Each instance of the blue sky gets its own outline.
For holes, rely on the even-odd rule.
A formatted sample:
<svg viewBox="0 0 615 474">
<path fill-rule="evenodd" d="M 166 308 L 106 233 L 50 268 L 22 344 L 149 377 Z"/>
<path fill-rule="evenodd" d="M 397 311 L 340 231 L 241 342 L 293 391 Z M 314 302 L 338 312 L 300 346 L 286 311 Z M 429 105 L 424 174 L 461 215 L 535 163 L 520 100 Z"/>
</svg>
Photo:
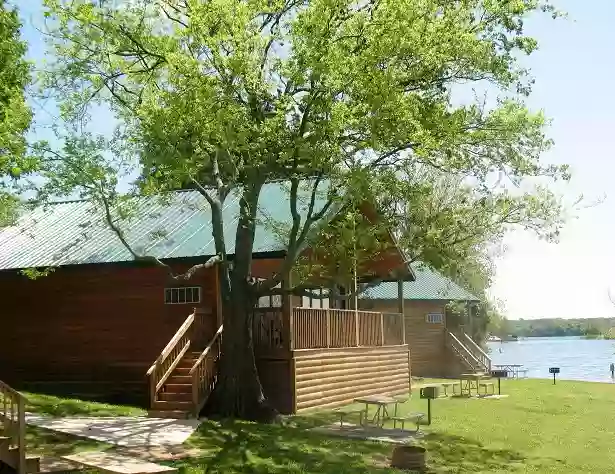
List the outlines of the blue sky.
<svg viewBox="0 0 615 474">
<path fill-rule="evenodd" d="M 559 244 L 546 243 L 523 231 L 514 231 L 505 237 L 505 253 L 497 259 L 497 275 L 490 294 L 503 302 L 508 317 L 530 319 L 542 317 L 615 317 L 615 307 L 609 301 L 608 288 L 615 294 L 615 251 L 612 244 L 615 234 L 615 201 L 609 197 L 615 174 L 612 141 L 615 131 L 615 96 L 611 86 L 615 70 L 615 31 L 612 27 L 612 20 L 615 16 L 615 2 L 611 0 L 555 0 L 555 5 L 569 13 L 569 19 L 553 21 L 547 16 L 528 21 L 529 31 L 540 40 L 540 50 L 525 62 L 537 80 L 529 104 L 534 109 L 542 108 L 553 121 L 550 133 L 556 145 L 545 157 L 546 162 L 571 164 L 574 179 L 569 184 L 556 188 L 571 198 L 583 193 L 589 203 L 603 197 L 601 205 L 580 210 L 563 231 Z M 41 35 L 36 29 L 42 22 L 39 0 L 18 1 L 24 21 L 24 35 L 30 44 L 30 56 L 39 63 L 44 57 L 44 45 Z M 40 136 L 46 132 L 44 126 L 53 122 L 54 109 L 48 104 L 38 104 L 36 134 Z M 94 126 L 109 128 L 109 115 L 95 116 Z"/>
</svg>

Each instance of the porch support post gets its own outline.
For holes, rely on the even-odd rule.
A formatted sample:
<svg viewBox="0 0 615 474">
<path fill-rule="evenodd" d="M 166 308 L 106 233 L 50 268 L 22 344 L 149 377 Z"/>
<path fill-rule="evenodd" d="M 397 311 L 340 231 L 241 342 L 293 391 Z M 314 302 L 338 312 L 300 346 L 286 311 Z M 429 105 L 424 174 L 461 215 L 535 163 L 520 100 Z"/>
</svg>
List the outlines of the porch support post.
<svg viewBox="0 0 615 474">
<path fill-rule="evenodd" d="M 404 311 L 405 307 L 404 300 L 404 295 L 403 290 L 404 282 L 402 277 L 398 277 L 398 311 L 401 316 L 402 324 L 402 343 L 406 345 L 405 322 L 405 316 Z"/>
<path fill-rule="evenodd" d="M 294 350 L 294 342 L 292 338 L 293 332 L 293 320 L 292 295 L 288 294 L 283 294 L 282 307 L 283 335 L 285 341 L 285 346 L 290 350 Z M 289 272 L 284 276 L 284 280 L 282 283 L 283 288 L 291 288 L 291 273 Z"/>
</svg>

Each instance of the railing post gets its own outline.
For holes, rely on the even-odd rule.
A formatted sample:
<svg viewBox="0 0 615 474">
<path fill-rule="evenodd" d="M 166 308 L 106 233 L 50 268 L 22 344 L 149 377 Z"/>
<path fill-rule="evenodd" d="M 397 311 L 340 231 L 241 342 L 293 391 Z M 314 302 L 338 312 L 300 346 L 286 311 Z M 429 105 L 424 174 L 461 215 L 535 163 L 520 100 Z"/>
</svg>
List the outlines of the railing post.
<svg viewBox="0 0 615 474">
<path fill-rule="evenodd" d="M 403 313 L 399 315 L 401 320 L 402 334 L 402 344 L 405 345 L 406 343 L 405 321 L 405 317 Z"/>
<path fill-rule="evenodd" d="M 150 387 L 150 408 L 153 408 L 153 406 L 156 400 L 156 389 L 157 383 L 156 379 L 158 370 L 158 365 L 157 362 L 154 370 L 149 377 Z"/>
<path fill-rule="evenodd" d="M 19 457 L 18 474 L 26 474 L 26 440 L 25 442 L 26 434 L 25 409 L 25 404 L 24 399 L 20 396 L 18 399 L 18 455 Z"/>
<path fill-rule="evenodd" d="M 295 313 L 294 308 L 291 307 L 287 310 L 289 311 L 289 315 L 288 322 L 289 320 L 288 329 L 288 340 L 289 350 L 293 351 L 295 347 L 294 334 L 294 319 Z"/>
<path fill-rule="evenodd" d="M 198 370 L 193 372 L 192 377 L 191 385 L 192 391 L 192 401 L 194 413 L 197 418 L 199 413 L 196 413 L 199 405 L 199 392 L 198 385 L 200 382 L 198 375 Z"/>
<path fill-rule="evenodd" d="M 359 330 L 359 315 L 358 311 L 355 310 L 354 312 L 355 318 L 355 342 L 356 347 L 359 347 L 360 345 Z"/>
<path fill-rule="evenodd" d="M 331 344 L 331 326 L 330 311 L 327 307 L 326 312 L 326 340 L 327 348 L 330 348 Z"/>
<path fill-rule="evenodd" d="M 380 312 L 380 321 L 381 341 L 381 346 L 385 346 L 385 342 L 384 323 L 384 313 Z"/>
</svg>

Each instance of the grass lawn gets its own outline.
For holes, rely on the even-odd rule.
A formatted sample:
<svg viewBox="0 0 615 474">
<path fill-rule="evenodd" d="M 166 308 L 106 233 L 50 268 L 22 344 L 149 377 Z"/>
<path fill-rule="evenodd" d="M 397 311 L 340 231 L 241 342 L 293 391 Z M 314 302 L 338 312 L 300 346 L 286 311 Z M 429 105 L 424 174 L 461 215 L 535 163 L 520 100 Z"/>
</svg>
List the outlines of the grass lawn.
<svg viewBox="0 0 615 474">
<path fill-rule="evenodd" d="M 503 380 L 503 392 L 510 397 L 497 400 L 440 399 L 433 402 L 433 425 L 422 428 L 425 434 L 420 443 L 427 447 L 431 473 L 503 473 L 507 472 L 564 473 L 615 473 L 615 385 L 560 381 L 555 387 L 549 380 Z M 315 413 L 287 419 L 284 426 L 264 425 L 242 422 L 205 422 L 186 444 L 204 451 L 202 456 L 171 463 L 187 474 L 218 473 L 244 473 L 263 474 L 294 473 L 315 474 L 399 472 L 388 467 L 392 446 L 383 444 L 331 437 L 309 432 L 307 428 L 334 421 L 330 413 Z M 65 437 L 57 443 L 65 453 L 96 448 L 96 443 Z M 401 407 L 405 412 L 426 411 L 426 403 L 415 394 L 411 401 Z M 28 438 L 33 447 L 37 440 L 39 449 L 44 449 L 55 440 Z M 91 407 L 97 414 L 108 410 L 133 410 L 125 408 L 105 408 L 96 404 Z M 34 438 L 49 434 L 32 431 Z"/>
<path fill-rule="evenodd" d="M 39 414 L 59 417 L 66 416 L 86 416 L 97 417 L 120 416 L 143 416 L 147 414 L 145 410 L 129 406 L 114 405 L 102 403 L 84 401 L 84 400 L 68 398 L 62 398 L 50 395 L 26 392 L 22 392 L 28 401 L 25 409 L 30 412 Z"/>
<path fill-rule="evenodd" d="M 444 399 L 434 401 L 432 426 L 422 428 L 426 435 L 420 442 L 428 449 L 430 473 L 491 473 L 514 472 L 557 473 L 615 473 L 615 385 L 577 382 L 558 382 L 555 387 L 549 380 L 510 380 L 503 382 L 503 392 L 511 396 L 500 400 Z M 317 413 L 307 416 L 289 419 L 291 426 L 265 426 L 246 423 L 205 423 L 189 441 L 191 445 L 209 450 L 209 455 L 176 463 L 185 473 L 312 473 L 317 474 L 398 472 L 387 467 L 392 446 L 353 440 L 344 440 L 306 432 L 306 427 L 333 420 L 327 413 Z M 407 412 L 426 411 L 426 402 L 415 395 L 402 409 Z"/>
</svg>

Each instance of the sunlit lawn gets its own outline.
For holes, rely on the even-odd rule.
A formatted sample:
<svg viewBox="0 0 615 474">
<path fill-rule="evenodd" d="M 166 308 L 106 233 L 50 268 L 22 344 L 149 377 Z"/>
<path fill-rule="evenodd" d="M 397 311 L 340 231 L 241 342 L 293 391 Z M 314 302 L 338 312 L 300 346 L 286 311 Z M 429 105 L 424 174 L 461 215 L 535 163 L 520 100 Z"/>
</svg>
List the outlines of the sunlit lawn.
<svg viewBox="0 0 615 474">
<path fill-rule="evenodd" d="M 559 382 L 554 387 L 549 380 L 510 380 L 503 382 L 503 393 L 511 395 L 502 399 L 444 399 L 433 401 L 433 425 L 423 428 L 425 437 L 419 442 L 428 448 L 430 473 L 475 473 L 527 472 L 546 473 L 615 473 L 615 385 L 573 382 Z M 388 467 L 392 447 L 388 445 L 327 437 L 306 431 L 306 427 L 333 420 L 329 415 L 321 413 L 291 420 L 292 427 L 266 426 L 244 423 L 231 423 L 223 425 L 206 422 L 188 443 L 209 450 L 209 455 L 184 461 L 176 464 L 187 472 L 232 473 L 373 473 L 396 472 Z M 407 412 L 426 411 L 426 402 L 415 395 L 401 410 Z"/>
<path fill-rule="evenodd" d="M 559 382 L 554 387 L 549 380 L 503 380 L 503 392 L 510 397 L 501 399 L 440 399 L 433 402 L 433 425 L 423 427 L 424 437 L 418 441 L 428 448 L 428 460 L 431 473 L 495 473 L 518 472 L 553 473 L 615 473 L 615 385 L 577 382 Z M 172 463 L 186 473 L 247 473 L 262 474 L 297 473 L 316 474 L 397 472 L 388 467 L 392 445 L 329 437 L 308 431 L 310 427 L 333 422 L 335 418 L 326 412 L 288 418 L 283 426 L 235 422 L 205 422 L 186 444 L 203 450 L 204 455 Z M 49 451 L 49 445 L 56 444 L 55 452 L 66 453 L 78 450 L 97 448 L 96 444 L 63 435 L 56 437 L 39 430 L 31 430 L 28 443 L 39 451 Z M 76 411 L 79 415 L 88 410 L 90 415 L 97 413 L 135 414 L 134 409 L 89 403 Z M 401 407 L 403 412 L 426 411 L 426 402 L 415 393 L 410 402 Z M 51 408 L 41 401 L 38 405 L 42 411 L 53 414 L 63 410 Z M 51 406 L 63 406 L 61 401 Z"/>
</svg>

